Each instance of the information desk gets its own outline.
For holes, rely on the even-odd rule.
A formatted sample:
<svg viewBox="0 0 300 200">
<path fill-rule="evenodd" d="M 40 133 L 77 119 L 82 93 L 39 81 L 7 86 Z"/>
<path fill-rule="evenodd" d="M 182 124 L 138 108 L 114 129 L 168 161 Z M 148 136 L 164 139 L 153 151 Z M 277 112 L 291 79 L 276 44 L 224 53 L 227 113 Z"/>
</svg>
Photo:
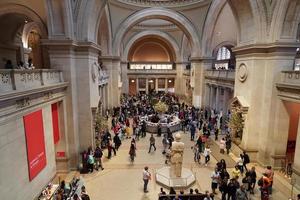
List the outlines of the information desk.
<svg viewBox="0 0 300 200">
<path fill-rule="evenodd" d="M 162 115 L 160 120 L 161 128 L 161 133 L 166 133 L 168 129 L 169 128 L 172 133 L 177 131 L 181 130 L 181 120 L 176 116 L 166 115 Z M 149 116 L 141 118 L 141 119 L 146 121 L 146 131 L 150 133 L 157 133 L 158 129 L 158 123 L 154 123 L 149 120 L 150 118 L 151 120 L 152 115 L 149 115 Z M 171 122 L 169 123 L 165 122 L 168 121 L 165 119 L 169 117 L 170 119 L 171 117 Z"/>
</svg>

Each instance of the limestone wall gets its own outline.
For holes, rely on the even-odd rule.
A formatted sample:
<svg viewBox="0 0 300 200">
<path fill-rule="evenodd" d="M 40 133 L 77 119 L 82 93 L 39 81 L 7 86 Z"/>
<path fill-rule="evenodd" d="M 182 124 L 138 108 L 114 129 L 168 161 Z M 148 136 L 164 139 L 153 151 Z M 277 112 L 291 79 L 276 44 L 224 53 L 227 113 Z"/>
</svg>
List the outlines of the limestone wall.
<svg viewBox="0 0 300 200">
<path fill-rule="evenodd" d="M 43 188 L 54 176 L 56 172 L 55 155 L 53 136 L 51 109 L 51 105 L 44 105 L 44 106 L 24 111 L 17 116 L 13 116 L 5 122 L 0 122 L 0 160 L 1 158 L 0 167 L 0 195 L 6 199 L 21 200 L 31 200 L 38 195 Z M 42 109 L 43 119 L 45 144 L 47 163 L 45 168 L 30 182 L 29 177 L 27 159 L 26 141 L 23 120 L 23 116 L 37 110 L 38 109 Z"/>
</svg>

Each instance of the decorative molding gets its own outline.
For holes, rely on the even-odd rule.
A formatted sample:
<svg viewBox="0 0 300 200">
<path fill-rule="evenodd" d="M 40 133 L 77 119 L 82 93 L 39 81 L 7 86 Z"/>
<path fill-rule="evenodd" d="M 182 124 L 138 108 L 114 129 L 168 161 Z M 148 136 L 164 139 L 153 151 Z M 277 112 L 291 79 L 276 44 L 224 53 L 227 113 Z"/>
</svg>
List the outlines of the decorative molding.
<svg viewBox="0 0 300 200">
<path fill-rule="evenodd" d="M 21 98 L 23 99 L 16 100 L 16 108 L 18 109 L 26 107 L 30 105 L 30 102 L 29 97 L 25 97 L 27 98 Z"/>
<path fill-rule="evenodd" d="M 246 65 L 243 63 L 239 65 L 237 71 L 237 75 L 240 82 L 245 82 L 247 78 L 248 74 L 248 70 Z"/>
</svg>

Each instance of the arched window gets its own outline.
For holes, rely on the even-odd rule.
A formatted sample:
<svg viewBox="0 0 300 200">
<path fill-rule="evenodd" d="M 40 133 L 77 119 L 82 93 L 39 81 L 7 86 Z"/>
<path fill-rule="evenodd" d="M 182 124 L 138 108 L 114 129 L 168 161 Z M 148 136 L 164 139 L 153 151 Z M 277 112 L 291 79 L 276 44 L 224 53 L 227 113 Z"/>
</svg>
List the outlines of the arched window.
<svg viewBox="0 0 300 200">
<path fill-rule="evenodd" d="M 233 57 L 231 50 L 224 46 L 223 46 L 219 48 L 216 53 L 216 58 L 214 66 L 215 69 L 220 70 L 225 70 L 234 69 L 235 61 L 234 55 Z"/>
</svg>

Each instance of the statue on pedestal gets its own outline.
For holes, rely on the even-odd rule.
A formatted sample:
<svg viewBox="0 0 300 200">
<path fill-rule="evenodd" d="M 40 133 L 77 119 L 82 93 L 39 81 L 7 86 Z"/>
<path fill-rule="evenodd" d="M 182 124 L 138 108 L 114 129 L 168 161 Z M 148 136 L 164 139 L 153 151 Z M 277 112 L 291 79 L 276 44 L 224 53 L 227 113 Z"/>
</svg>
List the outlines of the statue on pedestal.
<svg viewBox="0 0 300 200">
<path fill-rule="evenodd" d="M 181 136 L 178 132 L 175 136 L 175 140 L 172 144 L 171 155 L 171 166 L 170 171 L 171 177 L 181 177 L 182 165 L 183 160 L 184 144 L 183 142 L 180 142 L 181 138 Z"/>
</svg>

